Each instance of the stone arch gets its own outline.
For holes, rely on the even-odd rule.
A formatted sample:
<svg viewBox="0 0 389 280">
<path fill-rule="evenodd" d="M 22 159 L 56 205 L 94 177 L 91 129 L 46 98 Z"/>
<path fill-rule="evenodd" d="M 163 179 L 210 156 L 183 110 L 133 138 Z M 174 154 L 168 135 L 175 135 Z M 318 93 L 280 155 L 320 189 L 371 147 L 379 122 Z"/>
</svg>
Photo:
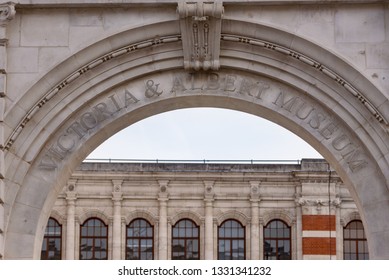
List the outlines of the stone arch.
<svg viewBox="0 0 389 280">
<path fill-rule="evenodd" d="M 144 219 L 149 222 L 152 226 L 154 226 L 156 225 L 158 220 L 153 213 L 150 212 L 145 210 L 135 210 L 137 211 L 133 211 L 128 214 L 125 219 L 126 225 L 129 225 L 133 220 L 138 219 Z"/>
<path fill-rule="evenodd" d="M 55 219 L 61 226 L 65 224 L 66 222 L 66 217 L 57 211 L 52 211 L 50 215 L 50 217 Z"/>
<path fill-rule="evenodd" d="M 201 226 L 202 224 L 202 217 L 197 213 L 192 211 L 184 210 L 177 213 L 177 214 L 170 218 L 170 224 L 173 226 L 179 221 L 183 219 L 189 219 L 193 221 L 197 226 Z"/>
<path fill-rule="evenodd" d="M 295 221 L 295 217 L 292 216 L 290 212 L 281 210 L 279 211 L 270 211 L 265 213 L 262 218 L 263 225 L 265 226 L 271 221 L 276 219 L 281 220 L 291 227 L 294 223 Z"/>
<path fill-rule="evenodd" d="M 182 108 L 210 106 L 238 110 L 256 115 L 277 123 L 298 135 L 319 151 L 332 165 L 350 190 L 366 226 L 372 258 L 389 258 L 389 223 L 386 218 L 389 208 L 388 134 L 389 102 L 386 97 L 355 69 L 330 52 L 295 35 L 267 26 L 232 20 L 223 20 L 220 54 L 220 70 L 204 72 L 183 72 L 182 44 L 177 21 L 160 23 L 158 35 L 154 25 L 145 26 L 115 34 L 80 51 L 53 69 L 32 87 L 5 115 L 5 122 L 10 128 L 5 136 L 7 140 L 4 147 L 6 170 L 5 182 L 10 190 L 5 198 L 9 214 L 6 221 L 5 258 L 38 258 L 42 236 L 42 231 L 57 195 L 63 187 L 74 169 L 94 148 L 118 131 L 146 117 L 167 111 Z M 12 244 L 18 244 L 25 248 L 23 254 Z"/>
<path fill-rule="evenodd" d="M 341 218 L 340 222 L 342 226 L 343 227 L 344 227 L 349 223 L 354 220 L 361 220 L 361 217 L 359 213 L 355 211 L 350 213 L 349 213 L 343 217 Z"/>
<path fill-rule="evenodd" d="M 234 210 L 230 210 L 223 213 L 216 218 L 217 224 L 217 226 L 219 226 L 225 221 L 231 219 L 239 221 L 243 226 L 247 226 L 250 222 L 250 221 L 249 217 L 238 211 Z"/>
<path fill-rule="evenodd" d="M 109 219 L 105 213 L 99 210 L 93 209 L 91 210 L 87 210 L 79 216 L 78 217 L 78 221 L 80 225 L 84 224 L 85 222 L 86 221 L 91 218 L 97 218 L 104 222 L 106 226 L 107 224 L 108 228 L 110 224 L 109 221 Z"/>
</svg>

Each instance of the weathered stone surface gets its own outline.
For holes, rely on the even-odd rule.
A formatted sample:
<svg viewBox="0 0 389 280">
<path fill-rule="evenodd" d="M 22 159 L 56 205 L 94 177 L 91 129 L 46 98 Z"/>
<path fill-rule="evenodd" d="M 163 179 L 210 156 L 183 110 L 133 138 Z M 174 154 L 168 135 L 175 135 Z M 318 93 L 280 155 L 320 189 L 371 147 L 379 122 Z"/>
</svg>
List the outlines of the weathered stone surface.
<svg viewBox="0 0 389 280">
<path fill-rule="evenodd" d="M 348 187 L 367 226 L 368 238 L 372 240 L 371 258 L 386 258 L 389 251 L 387 239 L 389 191 L 387 187 L 389 164 L 388 124 L 389 120 L 388 83 L 388 5 L 382 1 L 366 1 L 327 3 L 277 1 L 277 5 L 262 5 L 255 1 L 231 1 L 223 3 L 224 13 L 220 23 L 220 38 L 212 38 L 220 55 L 220 71 L 198 72 L 197 76 L 184 72 L 184 50 L 176 1 L 120 1 L 97 1 L 77 0 L 71 1 L 19 0 L 15 15 L 4 10 L 0 33 L 2 46 L 4 85 L 4 135 L 5 181 L 5 258 L 37 258 L 41 234 L 57 194 L 86 155 L 99 144 L 119 130 L 146 117 L 172 109 L 202 106 L 210 106 L 239 110 L 266 118 L 283 126 L 296 133 L 324 155 Z M 46 184 L 41 193 L 28 186 L 27 178 L 43 178 Z M 17 222 L 27 211 L 31 217 L 24 225 Z M 380 202 L 380 210 L 370 206 Z M 25 250 L 19 250 L 18 244 L 25 246 Z M 199 41 L 206 47 L 205 41 Z"/>
</svg>

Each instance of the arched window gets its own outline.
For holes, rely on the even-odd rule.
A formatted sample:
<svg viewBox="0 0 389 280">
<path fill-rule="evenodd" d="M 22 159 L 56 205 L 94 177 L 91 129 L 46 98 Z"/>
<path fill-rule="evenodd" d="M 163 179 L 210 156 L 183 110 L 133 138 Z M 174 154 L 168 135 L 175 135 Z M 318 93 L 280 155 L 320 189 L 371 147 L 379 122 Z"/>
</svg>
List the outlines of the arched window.
<svg viewBox="0 0 389 280">
<path fill-rule="evenodd" d="M 108 259 L 107 253 L 108 239 L 108 226 L 104 224 L 104 222 L 97 218 L 90 218 L 81 225 L 80 244 L 80 260 L 104 260 Z"/>
<path fill-rule="evenodd" d="M 172 260 L 198 260 L 200 256 L 199 247 L 199 228 L 192 220 L 186 219 L 182 219 L 175 224 L 172 229 Z"/>
<path fill-rule="evenodd" d="M 365 260 L 369 259 L 368 246 L 363 225 L 360 220 L 353 220 L 347 224 L 344 228 L 343 235 L 344 241 L 343 239 L 344 249 L 344 260 Z"/>
<path fill-rule="evenodd" d="M 60 260 L 61 258 L 61 249 L 62 241 L 61 243 L 62 235 L 62 226 L 53 218 L 49 218 L 45 231 L 43 242 L 42 244 L 41 257 L 42 260 Z"/>
<path fill-rule="evenodd" d="M 144 219 L 135 219 L 127 226 L 126 243 L 126 260 L 152 260 L 154 257 L 154 250 L 153 241 L 154 233 L 153 226 L 149 222 Z"/>
<path fill-rule="evenodd" d="M 245 260 L 245 227 L 239 222 L 235 220 L 226 220 L 219 226 L 218 231 L 218 260 Z"/>
<path fill-rule="evenodd" d="M 264 228 L 264 259 L 273 260 L 291 260 L 291 229 L 286 223 L 281 220 L 271 220 Z"/>
</svg>

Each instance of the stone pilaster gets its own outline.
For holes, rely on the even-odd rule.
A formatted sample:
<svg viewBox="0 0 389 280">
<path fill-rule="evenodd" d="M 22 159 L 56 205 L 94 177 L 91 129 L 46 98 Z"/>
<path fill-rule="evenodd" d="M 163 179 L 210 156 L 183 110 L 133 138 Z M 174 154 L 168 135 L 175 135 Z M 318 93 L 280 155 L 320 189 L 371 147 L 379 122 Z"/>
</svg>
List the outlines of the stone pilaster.
<svg viewBox="0 0 389 280">
<path fill-rule="evenodd" d="M 250 255 L 251 260 L 258 260 L 260 257 L 260 237 L 259 214 L 259 209 L 260 193 L 259 188 L 260 182 L 258 181 L 251 181 L 250 184 L 251 188 L 250 192 L 251 212 L 251 228 L 250 226 L 251 232 L 250 236 L 251 238 L 251 257 Z"/>
<path fill-rule="evenodd" d="M 158 195 L 159 207 L 159 242 L 158 251 L 159 249 L 158 256 L 159 260 L 167 260 L 168 258 L 168 229 L 167 210 L 167 206 L 169 198 L 168 197 L 168 185 L 169 181 L 165 180 L 164 181 L 160 180 L 158 182 L 160 186 L 160 190 Z"/>
<path fill-rule="evenodd" d="M 67 211 L 66 234 L 66 242 L 65 259 L 68 260 L 74 260 L 75 258 L 75 222 L 75 206 L 77 197 L 76 188 L 76 181 L 69 181 L 66 194 L 67 207 Z"/>
<path fill-rule="evenodd" d="M 213 209 L 214 193 L 213 184 L 214 186 L 214 181 L 204 181 L 205 190 L 204 191 L 205 219 L 205 252 L 204 257 L 206 260 L 210 260 L 214 259 L 214 254 L 213 250 L 214 246 L 213 225 Z"/>
<path fill-rule="evenodd" d="M 112 196 L 113 206 L 113 225 L 112 248 L 112 259 L 114 260 L 118 260 L 122 259 L 121 255 L 122 249 L 121 251 L 122 240 L 121 235 L 122 237 L 121 219 L 122 219 L 121 215 L 122 197 L 122 193 L 121 189 L 123 180 L 112 180 L 113 188 Z"/>
<path fill-rule="evenodd" d="M 296 187 L 295 199 L 296 211 L 296 242 L 295 247 L 294 247 L 297 252 L 296 253 L 296 257 L 298 260 L 302 260 L 303 256 L 302 251 L 302 210 L 303 200 L 301 200 L 301 186 L 299 183 Z"/>
<path fill-rule="evenodd" d="M 4 117 L 5 107 L 6 85 L 7 61 L 7 40 L 6 27 L 9 22 L 14 18 L 15 14 L 15 4 L 10 2 L 8 3 L 0 4 L 0 259 L 2 259 L 4 254 L 4 234 L 5 228 L 4 205 L 4 199 L 5 185 L 4 181 L 5 173 L 5 167 L 4 146 L 5 142 L 4 135 Z"/>
</svg>

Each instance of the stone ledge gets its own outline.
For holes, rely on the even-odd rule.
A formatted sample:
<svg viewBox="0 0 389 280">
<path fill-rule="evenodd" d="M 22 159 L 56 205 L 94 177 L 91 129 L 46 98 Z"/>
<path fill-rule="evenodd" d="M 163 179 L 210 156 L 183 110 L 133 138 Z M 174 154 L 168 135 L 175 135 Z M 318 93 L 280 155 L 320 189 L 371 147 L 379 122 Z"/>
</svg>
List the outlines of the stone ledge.
<svg viewBox="0 0 389 280">
<path fill-rule="evenodd" d="M 166 4 L 177 5 L 178 0 L 108 0 L 66 0 L 53 2 L 52 0 L 20 0 L 18 1 L 14 1 L 18 7 L 36 8 L 47 7 L 78 7 L 82 6 L 95 7 L 118 7 L 136 5 L 151 5 L 155 7 L 157 5 L 168 5 Z M 385 0 L 328 0 L 324 1 L 320 0 L 242 0 L 229 0 L 225 1 L 219 1 L 226 5 L 232 4 L 255 5 L 301 5 L 303 4 L 312 5 L 347 4 L 362 4 L 385 3 Z"/>
</svg>

